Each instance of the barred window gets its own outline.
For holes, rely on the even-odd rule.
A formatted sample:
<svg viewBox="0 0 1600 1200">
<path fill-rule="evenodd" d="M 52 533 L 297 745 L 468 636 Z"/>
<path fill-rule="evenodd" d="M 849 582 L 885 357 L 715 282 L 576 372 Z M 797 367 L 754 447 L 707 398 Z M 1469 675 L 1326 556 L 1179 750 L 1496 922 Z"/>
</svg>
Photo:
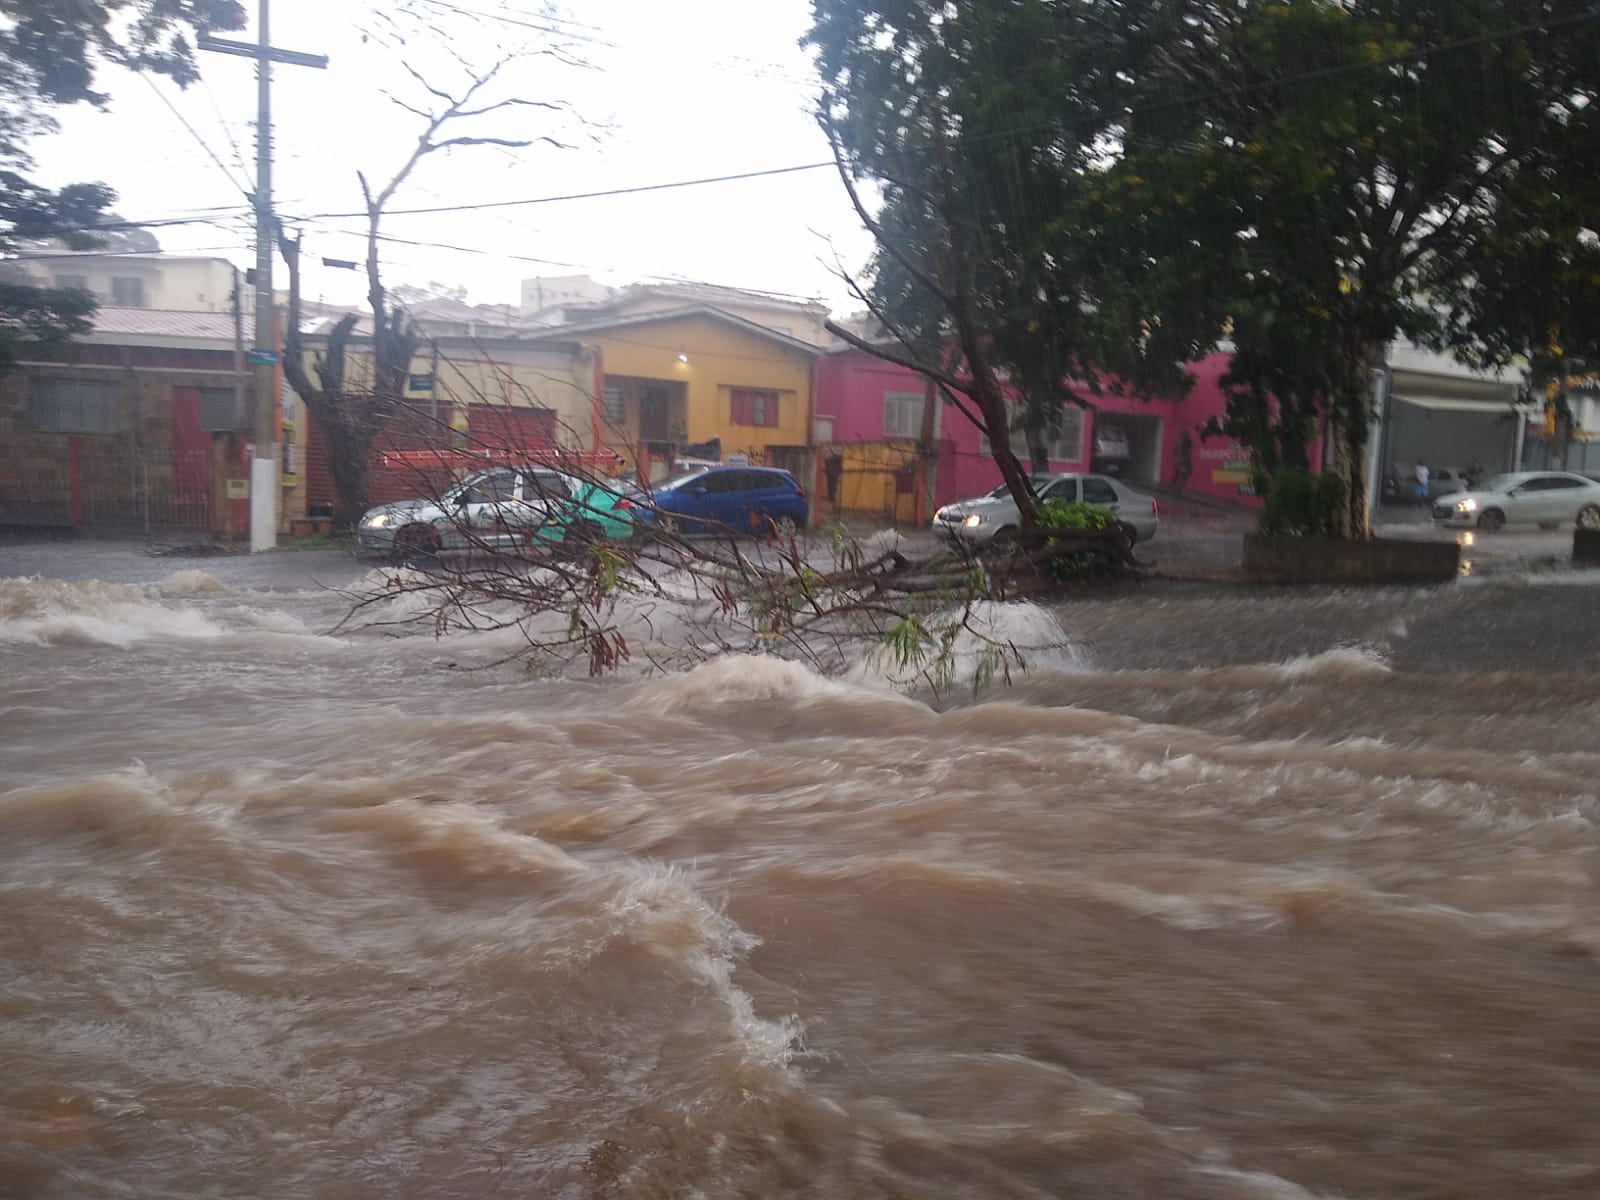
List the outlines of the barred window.
<svg viewBox="0 0 1600 1200">
<path fill-rule="evenodd" d="M 244 415 L 236 391 L 232 388 L 203 387 L 199 389 L 199 423 L 202 430 L 210 432 L 232 432 L 242 427 Z"/>
<path fill-rule="evenodd" d="M 606 385 L 603 390 L 603 420 L 610 424 L 621 424 L 625 419 L 625 401 L 623 388 L 618 385 Z"/>
<path fill-rule="evenodd" d="M 45 377 L 33 379 L 30 390 L 30 412 L 33 429 L 42 432 L 108 434 L 120 432 L 123 426 L 120 390 L 116 381 Z"/>
</svg>

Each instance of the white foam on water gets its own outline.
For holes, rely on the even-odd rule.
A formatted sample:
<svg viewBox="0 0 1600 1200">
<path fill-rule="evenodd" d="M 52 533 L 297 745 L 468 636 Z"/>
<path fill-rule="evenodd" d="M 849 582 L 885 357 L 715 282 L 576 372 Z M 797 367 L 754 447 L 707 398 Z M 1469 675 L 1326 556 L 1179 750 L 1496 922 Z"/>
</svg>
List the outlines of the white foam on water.
<svg viewBox="0 0 1600 1200">
<path fill-rule="evenodd" d="M 213 641 L 233 637 L 274 642 L 285 639 L 302 646 L 335 647 L 343 643 L 312 633 L 300 619 L 284 611 L 237 604 L 210 604 L 204 609 L 172 601 L 180 596 L 211 597 L 229 591 L 217 578 L 201 571 L 181 571 L 155 583 L 137 586 L 96 581 L 69 581 L 35 578 L 0 580 L 0 642 L 34 645 L 102 645 L 126 649 L 154 641 Z"/>
<path fill-rule="evenodd" d="M 74 582 L 32 578 L 0 580 L 0 642 L 35 644 L 98 644 L 126 647 L 155 638 L 206 639 L 222 636 L 223 628 L 192 608 L 171 608 L 151 599 L 143 589 L 97 581 Z"/>
<path fill-rule="evenodd" d="M 894 649 L 882 644 L 870 648 L 848 674 L 855 681 L 913 689 L 934 684 L 964 689 L 975 688 L 986 674 L 995 682 L 1030 672 L 1081 673 L 1091 668 L 1083 648 L 1068 635 L 1050 610 L 1029 601 L 978 601 L 963 611 L 946 611 L 923 622 L 935 640 L 916 661 L 898 661 Z"/>
<path fill-rule="evenodd" d="M 168 597 L 189 594 L 213 593 L 227 591 L 227 587 L 220 579 L 206 571 L 195 569 L 180 570 L 149 586 L 147 591 L 162 597 Z"/>
<path fill-rule="evenodd" d="M 837 680 L 823 676 L 803 664 L 777 657 L 727 654 L 696 665 L 687 671 L 645 684 L 632 702 L 657 712 L 698 712 L 726 706 L 777 700 L 801 702 L 849 699 L 891 703 L 924 711 L 921 704 L 878 687 L 863 686 L 863 682 Z"/>
</svg>

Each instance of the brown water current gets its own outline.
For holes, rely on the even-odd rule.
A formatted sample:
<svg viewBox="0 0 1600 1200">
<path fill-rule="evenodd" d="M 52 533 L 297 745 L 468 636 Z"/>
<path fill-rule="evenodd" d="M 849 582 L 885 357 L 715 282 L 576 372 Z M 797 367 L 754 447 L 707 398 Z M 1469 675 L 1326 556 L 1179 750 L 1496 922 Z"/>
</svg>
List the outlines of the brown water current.
<svg viewBox="0 0 1600 1200">
<path fill-rule="evenodd" d="M 733 657 L 672 674 L 540 680 L 503 664 L 496 636 L 327 632 L 343 602 L 322 590 L 242 590 L 204 572 L 152 573 L 150 584 L 0 580 L 0 1197 L 1080 1197 L 1102 1200 L 1572 1197 L 1600 1196 L 1600 679 L 1590 670 L 1452 668 L 1446 655 L 1406 666 L 1413 633 L 1440 605 L 1475 614 L 1473 593 L 1178 600 L 1014 610 L 1001 623 L 1064 634 L 1012 688 L 941 700 L 898 692 L 867 670 L 833 681 L 774 658 Z"/>
</svg>

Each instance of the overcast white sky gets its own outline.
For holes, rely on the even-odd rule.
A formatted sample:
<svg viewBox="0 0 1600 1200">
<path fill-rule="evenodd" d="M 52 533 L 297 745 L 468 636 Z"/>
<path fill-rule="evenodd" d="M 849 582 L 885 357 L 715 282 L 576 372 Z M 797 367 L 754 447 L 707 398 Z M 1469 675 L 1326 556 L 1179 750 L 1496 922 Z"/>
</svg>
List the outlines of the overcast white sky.
<svg viewBox="0 0 1600 1200">
<path fill-rule="evenodd" d="M 823 162 L 828 146 L 809 115 L 816 82 L 798 41 L 809 24 L 809 0 L 588 0 L 556 11 L 565 47 L 592 65 L 580 70 L 539 56 L 519 62 L 491 95 L 566 102 L 574 115 L 520 108 L 459 129 L 510 137 L 557 136 L 575 148 L 468 148 L 430 157 L 396 196 L 392 209 L 555 196 Z M 832 270 L 835 252 L 852 270 L 861 268 L 871 247 L 830 168 L 678 190 L 457 213 L 389 217 L 382 228 L 392 237 L 462 249 L 389 243 L 383 249 L 388 283 L 465 285 L 473 302 L 516 303 L 521 278 L 586 272 L 608 283 L 675 277 L 822 298 L 838 311 L 854 308 Z M 400 65 L 402 57 L 430 80 L 450 89 L 464 77 L 454 57 L 484 67 L 518 46 L 547 47 L 552 38 L 519 22 L 548 25 L 539 4 L 510 0 L 274 0 L 271 39 L 278 47 L 329 55 L 326 72 L 288 65 L 274 68 L 275 205 L 289 227 L 304 229 L 308 260 L 364 258 L 361 218 L 328 216 L 361 209 L 357 170 L 386 180 L 408 155 L 421 122 L 384 98 L 384 88 L 418 106 L 430 100 Z M 107 113 L 81 106 L 59 112 L 62 132 L 33 146 L 44 182 L 104 181 L 120 192 L 119 211 L 132 220 L 216 214 L 214 222 L 157 229 L 165 251 L 213 253 L 249 264 L 252 224 L 239 185 L 253 178 L 255 87 L 250 60 L 202 52 L 203 83 L 181 91 L 173 84 L 106 70 L 99 85 L 113 97 Z M 358 274 L 316 266 L 307 272 L 306 293 L 338 303 L 358 302 L 366 290 Z M 189 133 L 160 96 L 165 96 L 199 136 Z M 230 37 L 253 41 L 255 25 Z"/>
</svg>

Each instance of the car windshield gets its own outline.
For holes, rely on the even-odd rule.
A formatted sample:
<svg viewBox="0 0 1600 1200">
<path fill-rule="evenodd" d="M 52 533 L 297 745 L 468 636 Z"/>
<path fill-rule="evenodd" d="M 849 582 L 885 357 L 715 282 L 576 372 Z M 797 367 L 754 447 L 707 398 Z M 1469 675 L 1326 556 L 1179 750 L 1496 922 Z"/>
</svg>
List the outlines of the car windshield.
<svg viewBox="0 0 1600 1200">
<path fill-rule="evenodd" d="M 695 479 L 702 477 L 706 472 L 706 468 L 695 468 L 689 470 L 677 472 L 651 485 L 651 489 L 655 491 L 672 490 L 678 488 Z"/>
<path fill-rule="evenodd" d="M 1519 477 L 1511 474 L 1501 474 L 1489 478 L 1481 482 L 1473 490 L 1480 492 L 1506 492 L 1518 482 Z"/>
<path fill-rule="evenodd" d="M 1037 495 L 1050 483 L 1051 477 L 1042 475 L 1026 476 L 1030 489 Z M 1003 482 L 1000 485 L 984 496 L 988 499 L 999 499 L 1009 497 L 1010 493 L 1009 485 Z"/>
</svg>

